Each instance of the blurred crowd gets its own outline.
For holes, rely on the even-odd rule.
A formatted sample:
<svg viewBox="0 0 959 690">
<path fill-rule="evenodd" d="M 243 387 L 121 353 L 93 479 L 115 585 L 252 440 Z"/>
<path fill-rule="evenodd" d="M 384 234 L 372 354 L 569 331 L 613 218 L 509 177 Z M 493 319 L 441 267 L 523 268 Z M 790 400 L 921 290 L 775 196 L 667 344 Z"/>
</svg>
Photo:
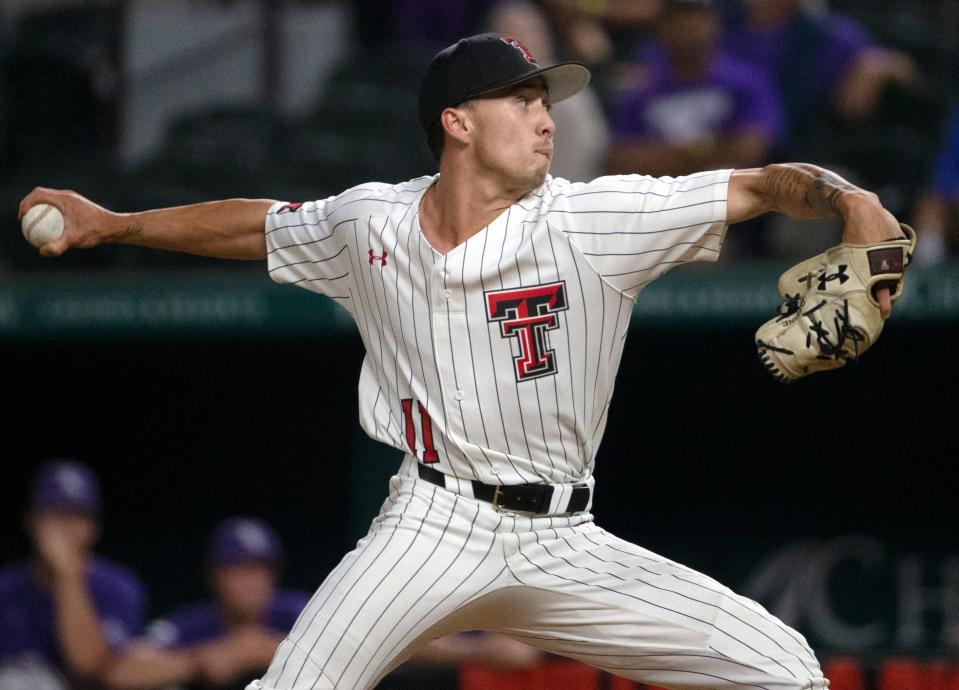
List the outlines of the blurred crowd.
<svg viewBox="0 0 959 690">
<path fill-rule="evenodd" d="M 288 199 L 323 197 L 370 179 L 397 181 L 436 170 L 414 116 L 419 77 L 432 54 L 464 35 L 489 30 L 517 37 L 542 64 L 571 58 L 588 64 L 595 76 L 588 92 L 553 108 L 557 129 L 553 174 L 581 181 L 605 174 L 679 175 L 720 167 L 749 167 L 777 161 L 802 160 L 827 166 L 877 193 L 896 215 L 920 228 L 919 260 L 927 265 L 947 261 L 959 248 L 959 0 L 832 0 L 449 0 L 360 0 L 351 3 L 261 2 L 267 29 L 287 7 L 315 4 L 341 6 L 348 48 L 330 71 L 311 111 L 292 118 L 270 106 L 269 97 L 249 103 L 222 103 L 177 115 L 158 151 L 133 165 L 117 156 L 126 54 L 119 48 L 133 3 L 46 3 L 16 12 L 4 37 L 0 170 L 6 207 L 36 183 L 70 185 L 120 211 L 249 194 Z M 775 258 L 811 251 L 781 219 L 763 219 L 733 234 L 726 253 L 744 259 Z M 67 259 L 65 265 L 137 266 L 152 262 L 171 267 L 191 260 L 127 251 L 124 255 L 99 251 L 97 258 Z M 7 232 L 0 242 L 0 267 L 25 271 L 40 265 L 30 248 Z M 195 1 L 230 8 L 243 2 Z"/>
<path fill-rule="evenodd" d="M 102 496 L 100 479 L 90 466 L 71 458 L 54 458 L 42 464 L 22 491 L 26 501 L 21 525 L 28 538 L 29 552 L 9 563 L 0 563 L 0 690 L 240 690 L 266 670 L 278 645 L 294 627 L 311 593 L 281 587 L 284 560 L 312 558 L 309 553 L 284 554 L 280 535 L 263 518 L 231 515 L 199 530 L 209 530 L 202 559 L 183 558 L 176 569 L 176 591 L 189 591 L 191 581 L 205 581 L 207 597 L 199 601 L 175 598 L 160 609 L 146 582 L 156 583 L 156 573 L 137 572 L 131 567 L 100 555 L 97 550 L 102 531 L 122 529 L 123 517 L 103 509 L 114 501 Z M 469 631 L 434 640 L 383 679 L 377 690 L 600 690 L 662 690 L 611 676 L 576 661 L 546 654 L 518 640 L 495 632 Z M 959 690 L 959 668 L 952 650 L 944 657 L 851 655 L 823 656 L 823 671 L 839 690 Z M 183 534 L 184 543 L 195 536 Z"/>
<path fill-rule="evenodd" d="M 23 523 L 32 549 L 26 558 L 0 566 L 0 690 L 27 690 L 191 688 L 213 689 L 242 688 L 266 669 L 279 643 L 291 629 L 309 599 L 309 593 L 279 587 L 283 552 L 279 536 L 269 524 L 252 516 L 227 517 L 212 527 L 205 563 L 184 563 L 183 579 L 205 578 L 210 599 L 183 605 L 148 622 L 149 596 L 141 580 L 130 568 L 96 554 L 95 548 L 105 519 L 98 478 L 89 466 L 72 459 L 52 459 L 41 467 L 33 479 Z M 543 657 L 536 649 L 501 635 L 475 632 L 436 640 L 380 684 L 381 690 L 426 690 L 458 687 L 458 670 L 464 663 L 495 670 L 533 668 Z"/>
<path fill-rule="evenodd" d="M 612 0 L 326 0 L 341 7 L 348 49 L 333 66 L 309 111 L 290 117 L 262 99 L 214 104 L 177 114 L 157 149 L 132 163 L 119 152 L 125 72 L 123 41 L 130 2 L 19 2 L 0 9 L 0 188 L 0 274 L 56 267 L 118 270 L 193 265 L 204 260 L 133 250 L 75 252 L 54 263 L 41 261 L 20 236 L 15 219 L 16 202 L 35 184 L 73 187 L 115 210 L 132 210 L 234 196 L 317 199 L 370 179 L 396 181 L 435 171 L 414 109 L 419 77 L 432 54 L 464 35 L 491 30 L 518 38 L 542 64 L 569 59 L 586 63 L 595 75 L 590 90 L 553 108 L 557 129 L 553 174 L 577 181 L 620 172 L 675 176 L 718 167 L 747 167 L 791 159 L 822 164 L 879 193 L 889 209 L 921 231 L 918 260 L 930 266 L 959 254 L 959 0 Z M 233 516 L 211 526 L 206 562 L 185 564 L 182 577 L 206 580 L 210 599 L 167 612 L 150 611 L 148 594 L 134 571 L 96 555 L 95 548 L 104 519 L 97 476 L 81 462 L 57 459 L 41 468 L 30 489 L 24 524 L 33 551 L 24 559 L 0 569 L 0 689 L 240 687 L 263 670 L 310 595 L 280 588 L 282 550 L 279 536 L 260 518 Z M 439 640 L 384 682 L 382 688 L 452 687 L 462 663 L 521 669 L 540 663 L 540 653 L 508 638 L 478 633 Z M 810 251 L 782 219 L 766 219 L 732 233 L 728 253 L 740 259 L 776 258 Z M 263 22 L 285 7 L 310 4 L 304 0 L 263 1 Z M 228 9 L 242 2 L 195 0 Z"/>
</svg>

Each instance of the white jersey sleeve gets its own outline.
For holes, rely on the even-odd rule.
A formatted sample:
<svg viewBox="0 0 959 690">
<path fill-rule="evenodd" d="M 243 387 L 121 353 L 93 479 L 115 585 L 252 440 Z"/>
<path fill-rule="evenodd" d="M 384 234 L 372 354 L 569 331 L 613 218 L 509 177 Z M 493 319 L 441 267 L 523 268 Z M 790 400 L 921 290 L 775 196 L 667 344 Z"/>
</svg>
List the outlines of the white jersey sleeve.
<svg viewBox="0 0 959 690">
<path fill-rule="evenodd" d="M 649 283 L 675 265 L 695 261 L 715 261 L 719 255 L 726 229 L 728 184 L 732 170 L 721 170 L 674 178 L 633 175 L 600 177 L 590 183 L 571 183 L 557 178 L 551 188 L 554 192 L 546 216 L 551 229 L 561 231 L 608 284 L 620 292 L 633 298 Z"/>
<path fill-rule="evenodd" d="M 353 225 L 362 214 L 351 212 L 390 185 L 371 183 L 350 189 L 337 196 L 322 200 L 299 203 L 280 202 L 271 207 L 266 217 L 265 232 L 269 275 L 275 282 L 295 284 L 337 299 L 346 299 L 352 267 L 357 263 L 348 253 L 354 249 L 350 244 L 354 229 Z"/>
</svg>

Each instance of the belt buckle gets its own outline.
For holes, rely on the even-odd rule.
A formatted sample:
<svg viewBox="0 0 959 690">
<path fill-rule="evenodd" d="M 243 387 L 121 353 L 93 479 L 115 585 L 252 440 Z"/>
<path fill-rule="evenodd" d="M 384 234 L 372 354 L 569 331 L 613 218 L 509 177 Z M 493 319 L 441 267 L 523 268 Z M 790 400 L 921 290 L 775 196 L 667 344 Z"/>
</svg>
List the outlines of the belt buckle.
<svg viewBox="0 0 959 690">
<path fill-rule="evenodd" d="M 519 507 L 508 507 L 501 504 L 500 500 L 505 499 L 507 495 L 505 490 L 509 489 L 511 485 L 495 485 L 494 493 L 490 502 L 495 509 L 501 512 L 505 512 L 511 514 L 518 514 L 532 517 L 537 516 L 545 514 L 539 510 L 526 509 Z M 519 504 L 524 503 L 520 499 Z"/>
<path fill-rule="evenodd" d="M 492 503 L 493 507 L 499 510 L 506 510 L 500 506 L 499 507 L 498 501 L 501 495 L 502 485 L 496 485 L 491 503 Z"/>
</svg>

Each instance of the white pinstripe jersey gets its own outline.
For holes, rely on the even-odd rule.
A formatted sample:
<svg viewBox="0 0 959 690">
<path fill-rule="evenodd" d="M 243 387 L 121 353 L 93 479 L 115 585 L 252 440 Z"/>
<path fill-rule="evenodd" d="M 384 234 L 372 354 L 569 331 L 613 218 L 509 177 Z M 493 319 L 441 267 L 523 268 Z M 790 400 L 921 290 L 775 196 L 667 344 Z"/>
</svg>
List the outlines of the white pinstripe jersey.
<svg viewBox="0 0 959 690">
<path fill-rule="evenodd" d="M 594 457 L 603 434 L 633 303 L 643 287 L 677 263 L 718 258 L 725 230 L 729 170 L 675 178 L 636 176 L 602 177 L 586 184 L 551 177 L 467 241 L 443 255 L 431 248 L 419 228 L 419 199 L 436 178 L 427 176 L 396 185 L 367 183 L 325 200 L 272 206 L 266 220 L 269 271 L 274 282 L 295 284 L 330 296 L 352 314 L 367 349 L 359 384 L 361 425 L 370 436 L 418 457 L 451 476 L 494 484 L 583 481 L 592 475 Z"/>
</svg>

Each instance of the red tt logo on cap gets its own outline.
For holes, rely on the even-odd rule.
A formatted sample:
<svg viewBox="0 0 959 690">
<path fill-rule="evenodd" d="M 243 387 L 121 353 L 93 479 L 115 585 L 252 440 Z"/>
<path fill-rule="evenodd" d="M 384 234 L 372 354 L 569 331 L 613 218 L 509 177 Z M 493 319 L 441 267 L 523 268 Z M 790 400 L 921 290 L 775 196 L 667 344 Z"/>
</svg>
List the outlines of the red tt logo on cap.
<svg viewBox="0 0 959 690">
<path fill-rule="evenodd" d="M 527 61 L 532 64 L 538 64 L 536 60 L 525 46 L 516 39 L 510 36 L 502 36 L 501 39 L 504 43 L 519 50 Z"/>
</svg>

